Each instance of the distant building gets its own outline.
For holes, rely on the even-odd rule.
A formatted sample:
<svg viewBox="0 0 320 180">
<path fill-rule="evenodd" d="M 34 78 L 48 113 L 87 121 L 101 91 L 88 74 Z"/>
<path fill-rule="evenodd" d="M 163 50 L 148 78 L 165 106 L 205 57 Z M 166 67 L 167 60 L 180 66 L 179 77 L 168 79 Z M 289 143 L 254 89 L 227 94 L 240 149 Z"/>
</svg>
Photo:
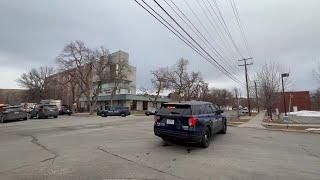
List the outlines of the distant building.
<svg viewBox="0 0 320 180">
<path fill-rule="evenodd" d="M 123 106 L 128 107 L 132 110 L 145 110 L 149 109 L 153 105 L 150 101 L 150 97 L 136 94 L 136 67 L 129 65 L 129 56 L 127 52 L 121 51 L 117 51 L 117 52 L 110 54 L 108 58 L 110 64 L 106 71 L 111 71 L 107 74 L 117 74 L 119 67 L 119 62 L 126 62 L 129 68 L 126 75 L 127 78 L 119 84 L 118 88 L 113 98 L 113 106 Z M 80 91 L 79 87 L 72 87 L 72 79 L 68 84 L 63 86 L 56 84 L 56 87 L 51 90 L 50 94 L 50 98 L 55 99 L 61 99 L 63 104 L 73 105 L 71 103 L 76 103 L 74 98 Z M 112 90 L 114 88 L 116 79 L 110 79 L 102 84 L 102 91 L 99 95 L 97 105 L 99 109 L 103 109 L 106 106 L 110 105 L 110 102 Z M 81 97 L 77 105 L 79 109 L 88 110 L 86 99 L 87 98 Z M 57 82 L 61 81 L 62 82 L 65 77 L 66 72 L 61 72 L 52 76 Z M 169 102 L 169 99 L 165 97 L 160 97 L 158 100 L 158 105 L 165 102 Z M 93 75 L 92 74 L 91 79 L 93 87 L 98 78 Z"/>
<path fill-rule="evenodd" d="M 311 110 L 311 100 L 309 91 L 296 91 L 292 92 L 285 92 L 285 94 L 286 108 L 287 112 L 299 111 L 304 110 Z M 284 106 L 283 99 L 283 95 L 282 93 L 278 93 L 278 99 L 276 103 L 274 105 L 274 109 L 278 109 L 280 113 L 284 113 Z"/>
<path fill-rule="evenodd" d="M 0 89 L 0 104 L 7 104 L 16 105 L 26 101 L 28 101 L 26 95 L 26 90 L 24 89 Z"/>
</svg>

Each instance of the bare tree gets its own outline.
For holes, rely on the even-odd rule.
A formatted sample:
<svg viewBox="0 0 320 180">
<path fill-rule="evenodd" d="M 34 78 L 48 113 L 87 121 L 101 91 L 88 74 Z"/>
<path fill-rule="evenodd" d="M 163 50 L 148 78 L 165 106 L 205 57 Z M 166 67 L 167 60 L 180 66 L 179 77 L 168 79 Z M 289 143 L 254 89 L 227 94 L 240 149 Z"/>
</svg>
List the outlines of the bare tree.
<svg viewBox="0 0 320 180">
<path fill-rule="evenodd" d="M 63 51 L 57 58 L 57 62 L 59 65 L 61 70 L 66 72 L 67 78 L 65 79 L 70 79 L 70 81 L 73 81 L 71 85 L 79 88 L 81 93 L 79 93 L 79 99 L 84 95 L 87 104 L 89 108 L 90 113 L 93 113 L 98 99 L 98 96 L 101 91 L 102 84 L 107 80 L 109 75 L 105 71 L 108 66 L 108 51 L 104 48 L 97 49 L 93 50 L 89 48 L 81 41 L 77 41 L 69 43 L 65 46 Z"/>
<path fill-rule="evenodd" d="M 283 73 L 283 69 L 279 64 L 271 63 L 266 63 L 266 64 L 262 66 L 260 71 L 257 73 L 256 78 L 258 81 L 259 86 L 258 90 L 259 98 L 262 108 L 263 107 L 267 110 L 267 114 L 272 118 L 272 108 L 279 98 L 277 93 L 282 92 L 280 91 L 281 87 L 281 73 Z M 286 78 L 284 82 L 285 86 L 287 87 L 292 83 L 292 79 L 290 78 Z"/>
<path fill-rule="evenodd" d="M 220 89 L 214 88 L 210 90 L 210 101 L 216 103 L 219 107 L 223 107 L 232 106 L 233 104 L 233 93 L 229 91 L 226 89 Z"/>
<path fill-rule="evenodd" d="M 178 99 L 176 100 L 181 101 L 183 97 L 184 95 L 185 97 L 184 90 L 187 86 L 187 82 L 186 82 L 188 74 L 187 71 L 187 66 L 189 63 L 189 61 L 185 59 L 181 58 L 176 64 L 173 68 L 169 73 L 169 80 L 170 86 L 171 88 L 178 97 L 177 97 Z"/>
<path fill-rule="evenodd" d="M 187 101 L 194 99 L 192 100 L 198 100 L 199 98 L 199 94 L 198 94 L 200 90 L 203 80 L 200 73 L 198 72 L 192 72 L 189 74 L 187 73 L 185 77 L 186 85 L 185 84 L 184 95 L 184 100 L 188 100 Z"/>
<path fill-rule="evenodd" d="M 96 106 L 98 99 L 100 93 L 102 93 L 102 85 L 107 82 L 110 77 L 110 63 L 108 57 L 109 57 L 109 53 L 108 50 L 102 47 L 100 49 L 96 49 L 94 53 L 95 59 L 99 59 L 98 58 L 100 59 L 94 62 L 91 62 L 94 72 L 95 80 L 94 78 L 93 86 L 94 84 L 91 101 L 93 107 L 96 108 Z"/>
<path fill-rule="evenodd" d="M 148 90 L 149 89 L 142 88 L 141 90 L 145 96 L 149 98 L 149 99 L 152 103 L 153 107 L 156 108 L 157 106 L 157 102 L 160 96 L 160 93 L 164 90 L 169 88 L 169 82 L 168 75 L 169 71 L 167 67 L 161 67 L 161 68 L 151 71 L 152 78 L 151 79 L 152 84 L 152 88 Z"/>
<path fill-rule="evenodd" d="M 27 95 L 34 98 L 33 101 L 39 102 L 41 99 L 45 98 L 47 93 L 49 89 L 50 79 L 49 77 L 54 73 L 54 69 L 51 67 L 41 67 L 37 69 L 33 68 L 29 72 L 25 73 L 22 74 L 16 81 L 20 87 L 27 88 L 28 90 Z"/>
<path fill-rule="evenodd" d="M 121 86 L 128 83 L 124 83 L 129 81 L 128 78 L 131 72 L 131 70 L 130 66 L 126 60 L 120 59 L 116 63 L 112 65 L 110 70 L 111 74 L 110 79 L 109 77 L 109 82 L 113 82 L 113 86 L 111 90 L 110 101 L 110 105 L 113 106 L 113 101 L 114 97 Z"/>
<path fill-rule="evenodd" d="M 196 94 L 195 92 L 196 96 L 197 94 L 198 100 L 204 101 L 208 101 L 208 97 L 210 90 L 209 92 L 209 87 L 208 83 L 204 82 L 205 81 L 200 81 L 200 82 L 197 87 L 196 90 Z"/>
</svg>

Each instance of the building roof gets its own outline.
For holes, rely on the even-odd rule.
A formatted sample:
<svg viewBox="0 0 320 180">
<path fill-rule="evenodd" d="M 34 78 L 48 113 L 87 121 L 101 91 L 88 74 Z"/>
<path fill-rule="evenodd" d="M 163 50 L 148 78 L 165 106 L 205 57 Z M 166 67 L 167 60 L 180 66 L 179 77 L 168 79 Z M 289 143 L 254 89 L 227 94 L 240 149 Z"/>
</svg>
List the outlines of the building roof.
<svg viewBox="0 0 320 180">
<path fill-rule="evenodd" d="M 187 105 L 199 105 L 208 104 L 212 104 L 210 102 L 200 101 L 183 101 L 179 102 L 170 102 L 165 104 L 172 104 Z"/>
<path fill-rule="evenodd" d="M 143 95 L 129 94 L 116 94 L 118 95 L 114 95 L 113 100 L 123 100 L 130 101 L 128 100 L 145 101 L 151 101 L 151 98 L 153 97 Z M 98 97 L 98 101 L 109 101 L 111 99 L 111 95 L 103 95 L 105 96 L 100 96 Z M 158 102 L 168 102 L 171 100 L 167 97 L 159 97 L 157 101 Z M 81 99 L 81 101 L 85 101 L 85 99 Z"/>
</svg>

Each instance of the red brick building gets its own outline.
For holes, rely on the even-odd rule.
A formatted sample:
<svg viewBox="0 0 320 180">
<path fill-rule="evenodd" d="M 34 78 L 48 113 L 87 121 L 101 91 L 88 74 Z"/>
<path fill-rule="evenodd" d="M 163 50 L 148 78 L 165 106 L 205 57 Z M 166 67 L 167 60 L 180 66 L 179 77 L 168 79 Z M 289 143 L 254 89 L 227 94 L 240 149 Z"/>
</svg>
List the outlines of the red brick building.
<svg viewBox="0 0 320 180">
<path fill-rule="evenodd" d="M 311 110 L 311 100 L 310 96 L 309 91 L 296 91 L 292 92 L 285 92 L 285 96 L 286 106 L 287 112 L 292 112 L 294 111 L 294 107 L 298 107 L 297 108 L 298 111 L 305 110 Z M 277 109 L 278 109 L 280 113 L 284 113 L 283 96 L 283 94 L 282 93 L 278 93 L 278 100 L 275 104 L 274 106 L 274 110 Z M 290 110 L 289 108 L 290 106 Z"/>
</svg>

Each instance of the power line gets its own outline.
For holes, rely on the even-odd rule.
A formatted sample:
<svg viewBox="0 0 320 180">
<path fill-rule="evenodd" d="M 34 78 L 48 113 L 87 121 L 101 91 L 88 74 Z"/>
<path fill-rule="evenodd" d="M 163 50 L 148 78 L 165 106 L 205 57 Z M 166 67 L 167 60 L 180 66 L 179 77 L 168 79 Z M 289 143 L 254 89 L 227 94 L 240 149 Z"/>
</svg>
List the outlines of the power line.
<svg viewBox="0 0 320 180">
<path fill-rule="evenodd" d="M 240 17 L 238 8 L 234 0 L 229 0 L 231 6 L 236 19 L 237 24 L 239 28 L 243 39 L 245 44 L 245 46 L 247 50 L 249 55 L 252 56 L 252 50 L 250 49 L 248 41 L 245 32 L 244 34 L 244 29 L 242 25 Z"/>
<path fill-rule="evenodd" d="M 217 29 L 219 29 L 219 31 L 223 34 L 226 39 L 229 38 L 227 34 L 227 37 L 226 34 L 223 32 L 227 32 L 220 19 L 209 0 L 207 0 L 207 1 L 209 5 L 209 6 L 217 18 L 219 23 L 219 24 L 217 23 L 206 3 L 204 0 L 202 0 L 203 4 L 204 4 L 204 8 L 200 5 L 202 4 L 197 1 L 198 7 L 199 5 L 201 9 L 204 13 L 206 17 L 211 24 L 211 20 L 217 27 Z M 234 51 L 234 48 L 231 48 L 233 45 L 231 47 L 229 46 L 229 42 L 227 39 L 226 43 L 227 41 L 226 45 L 227 43 L 230 50 L 231 49 L 233 53 L 237 54 L 237 51 Z M 211 18 L 210 19 L 206 12 L 205 9 L 209 12 Z M 222 26 L 219 26 L 219 25 L 220 24 Z M 221 27 L 224 29 L 219 28 Z"/>
<path fill-rule="evenodd" d="M 192 41 L 206 54 L 219 66 L 227 73 L 232 76 L 234 75 L 230 73 L 230 72 L 226 70 L 224 66 L 223 66 L 212 57 L 198 42 L 183 28 L 169 13 L 159 4 L 157 0 L 153 0 L 160 8 L 160 10 L 161 8 L 163 12 L 164 11 L 167 16 L 180 28 Z M 238 78 L 232 77 L 236 79 Z"/>
<path fill-rule="evenodd" d="M 219 63 L 215 61 L 216 64 L 213 64 L 212 60 L 208 59 L 203 53 L 188 40 L 178 31 L 167 21 L 158 13 L 147 3 L 143 0 L 141 1 L 149 8 L 158 16 L 164 21 L 166 22 L 164 23 L 158 18 L 149 10 L 136 0 L 134 1 L 138 4 L 145 10 L 150 14 L 169 30 L 187 45 L 191 48 L 196 52 L 210 63 L 215 66 L 223 73 L 229 77 L 231 79 L 236 82 L 241 84 L 242 83 L 231 74 L 231 73 L 224 69 L 224 67 L 219 64 Z M 214 60 L 211 56 L 211 55 L 206 52 L 200 45 L 198 45 L 210 58 Z M 169 25 L 171 28 L 168 27 L 165 23 Z M 192 37 L 193 41 L 195 40 Z"/>
<path fill-rule="evenodd" d="M 224 28 L 232 43 L 238 53 L 239 53 L 240 57 L 244 58 L 243 57 L 242 53 L 241 53 L 239 48 L 236 44 L 227 25 L 224 18 L 222 13 L 217 2 L 215 1 L 217 0 L 213 0 L 214 3 L 220 17 L 224 26 L 222 27 Z"/>
<path fill-rule="evenodd" d="M 170 1 L 176 9 L 180 12 L 183 17 L 181 17 L 179 13 L 166 1 L 168 0 L 163 0 L 174 12 L 192 31 L 198 38 L 202 40 L 206 45 L 211 51 L 213 53 L 220 58 L 221 58 L 221 61 L 226 60 L 226 61 L 228 60 L 229 63 L 227 63 L 228 67 L 228 69 L 235 72 L 236 71 L 237 71 L 235 67 L 231 66 L 232 65 L 228 64 L 234 62 L 230 60 L 231 59 L 225 59 L 212 44 L 199 30 L 191 21 L 181 9 L 171 0 Z M 225 52 L 220 49 L 224 54 Z M 208 47 L 209 45 L 211 48 Z"/>
<path fill-rule="evenodd" d="M 199 17 L 191 7 L 187 0 L 184 0 L 185 5 L 186 4 L 188 8 L 196 19 L 200 25 L 205 31 L 207 33 L 211 40 L 215 42 L 215 41 L 211 34 L 208 29 L 201 21 Z M 213 29 L 213 30 L 217 32 L 217 37 L 221 40 L 223 47 L 223 48 L 233 51 L 231 52 L 236 54 L 233 48 L 232 49 L 226 41 L 224 41 L 224 40 L 220 34 L 219 35 L 219 30 L 218 32 L 214 26 Z"/>
</svg>

